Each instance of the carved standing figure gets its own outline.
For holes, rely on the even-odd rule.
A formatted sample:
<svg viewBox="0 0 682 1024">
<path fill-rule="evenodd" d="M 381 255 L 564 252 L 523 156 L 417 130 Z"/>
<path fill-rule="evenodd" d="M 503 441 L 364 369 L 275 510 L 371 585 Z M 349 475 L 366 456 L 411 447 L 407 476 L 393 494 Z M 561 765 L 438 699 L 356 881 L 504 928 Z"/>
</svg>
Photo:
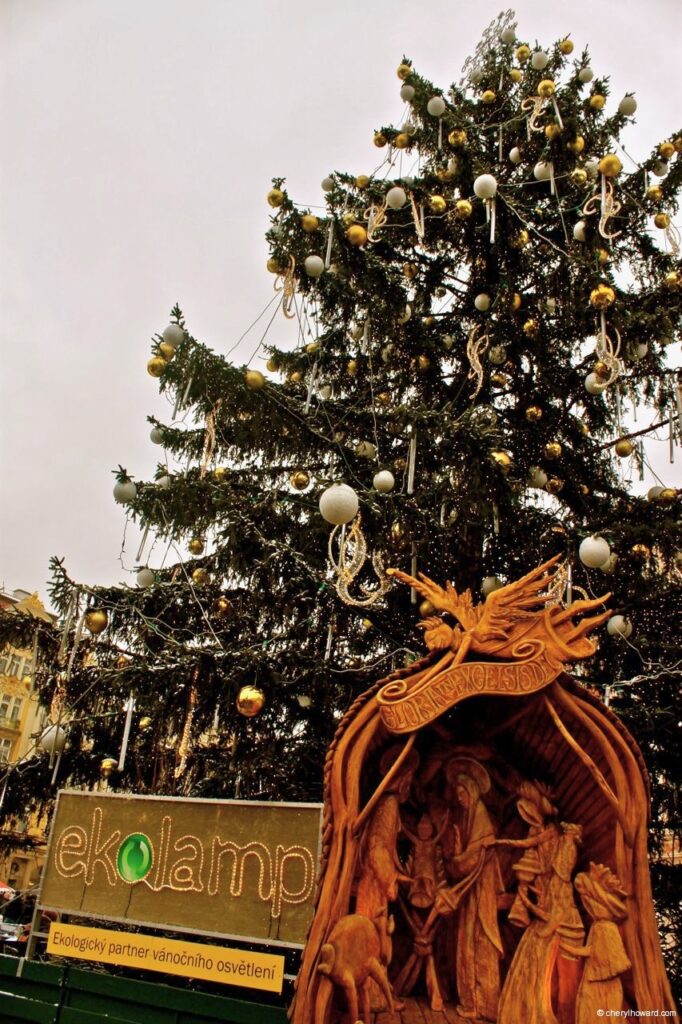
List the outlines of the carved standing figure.
<svg viewBox="0 0 682 1024">
<path fill-rule="evenodd" d="M 577 875 L 575 885 L 584 906 L 593 921 L 586 945 L 571 950 L 575 955 L 587 958 L 577 997 L 575 1024 L 592 1024 L 608 1011 L 620 1011 L 623 1007 L 623 992 L 620 976 L 631 967 L 618 926 L 627 916 L 626 895 L 619 880 L 605 865 L 590 863 L 589 872 Z"/>
<path fill-rule="evenodd" d="M 430 908 L 433 904 L 438 883 L 443 879 L 439 869 L 442 863 L 442 853 L 438 847 L 449 820 L 449 814 L 444 815 L 443 822 L 435 835 L 430 817 L 425 812 L 418 822 L 416 836 L 403 823 L 402 832 L 412 844 L 412 849 L 408 863 L 408 871 L 411 877 L 408 893 L 409 902 L 415 907 L 422 909 Z"/>
<path fill-rule="evenodd" d="M 461 827 L 455 826 L 455 847 L 450 866 L 453 874 L 460 880 L 450 888 L 439 889 L 434 907 L 441 914 L 457 912 L 456 935 L 456 980 L 458 996 L 457 1012 L 466 1019 L 497 1020 L 497 1007 L 500 988 L 499 960 L 503 952 L 497 917 L 497 896 L 504 890 L 496 852 L 493 847 L 495 835 L 489 814 L 481 796 L 490 789 L 490 778 L 485 768 L 473 759 L 457 758 L 447 766 L 446 775 L 463 813 Z"/>
</svg>

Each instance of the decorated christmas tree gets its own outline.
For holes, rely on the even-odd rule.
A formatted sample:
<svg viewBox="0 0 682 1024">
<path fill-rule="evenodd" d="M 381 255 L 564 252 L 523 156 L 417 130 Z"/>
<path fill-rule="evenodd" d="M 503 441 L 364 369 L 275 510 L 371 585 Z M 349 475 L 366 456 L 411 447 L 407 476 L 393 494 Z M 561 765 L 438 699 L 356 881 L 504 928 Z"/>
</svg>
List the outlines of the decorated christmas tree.
<svg viewBox="0 0 682 1024">
<path fill-rule="evenodd" d="M 650 439 L 664 439 L 672 460 L 680 441 L 680 389 L 673 363 L 682 289 L 678 234 L 673 223 L 682 172 L 682 135 L 671 134 L 640 164 L 627 157 L 618 139 L 637 111 L 635 97 L 611 98 L 607 79 L 565 38 L 548 48 L 521 41 L 503 20 L 487 34 L 458 84 L 443 92 L 403 58 L 397 70 L 405 117 L 400 124 L 379 126 L 373 139 L 378 166 L 371 174 L 333 173 L 323 181 L 324 207 L 295 205 L 279 177 L 266 197 L 273 211 L 268 237 L 279 313 L 298 328 L 296 344 L 277 348 L 267 334 L 250 367 L 238 366 L 194 337 L 179 307 L 153 343 L 148 369 L 172 403 L 168 422 L 151 421 L 151 439 L 163 452 L 155 480 L 139 483 L 121 468 L 114 494 L 142 531 L 136 580 L 109 589 L 79 585 L 55 560 L 51 598 L 63 617 L 58 631 L 41 627 L 39 683 L 52 723 L 43 754 L 10 773 L 3 811 L 12 815 L 29 800 L 49 800 L 59 786 L 100 784 L 135 792 L 287 800 L 320 800 L 324 757 L 339 719 L 357 694 L 422 653 L 417 621 L 438 614 L 414 589 L 393 586 L 388 567 L 454 582 L 482 597 L 556 554 L 564 559 L 556 601 L 612 594 L 598 652 L 581 670 L 584 682 L 624 717 L 647 757 L 653 796 L 652 839 L 659 904 L 665 930 L 673 932 L 680 814 L 676 806 L 679 666 L 676 638 L 682 611 L 680 493 L 649 464 Z"/>
</svg>

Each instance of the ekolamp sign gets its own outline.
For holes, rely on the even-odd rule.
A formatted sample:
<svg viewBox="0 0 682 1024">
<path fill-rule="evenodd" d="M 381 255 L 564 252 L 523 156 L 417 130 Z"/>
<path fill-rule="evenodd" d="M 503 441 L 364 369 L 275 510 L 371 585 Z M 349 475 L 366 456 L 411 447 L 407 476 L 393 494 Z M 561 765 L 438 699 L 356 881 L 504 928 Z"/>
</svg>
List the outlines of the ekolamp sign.
<svg viewBox="0 0 682 1024">
<path fill-rule="evenodd" d="M 62 913 L 161 928 L 296 946 L 303 945 L 311 918 L 320 835 L 321 805 L 223 801 L 108 795 L 63 791 L 59 794 L 39 904 Z"/>
</svg>

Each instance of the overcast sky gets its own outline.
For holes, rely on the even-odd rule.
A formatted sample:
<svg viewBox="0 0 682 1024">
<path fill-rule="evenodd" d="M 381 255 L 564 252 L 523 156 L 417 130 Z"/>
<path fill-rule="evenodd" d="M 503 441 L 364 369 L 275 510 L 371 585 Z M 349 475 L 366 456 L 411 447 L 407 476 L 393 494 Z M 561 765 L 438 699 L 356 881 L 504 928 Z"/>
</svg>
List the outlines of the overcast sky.
<svg viewBox="0 0 682 1024">
<path fill-rule="evenodd" d="M 150 478 L 161 451 L 149 442 L 148 412 L 170 421 L 169 409 L 146 370 L 151 335 L 165 327 L 172 304 L 179 301 L 193 335 L 225 353 L 272 297 L 272 278 L 265 270 L 268 212 L 265 199 L 271 176 L 285 175 L 294 201 L 320 204 L 320 180 L 332 169 L 366 173 L 378 163 L 372 129 L 402 117 L 395 68 L 404 53 L 442 89 L 459 78 L 462 64 L 499 8 L 470 0 L 346 0 L 338 4 L 295 0 L 0 0 L 0 481 L 0 585 L 44 592 L 49 555 L 65 556 L 70 575 L 87 583 L 135 582 L 119 562 L 125 516 L 112 499 L 113 470 L 120 462 L 138 479 Z M 578 50 L 589 43 L 595 72 L 611 74 L 613 108 L 627 90 L 637 93 L 637 126 L 630 129 L 626 146 L 637 157 L 680 128 L 679 42 L 682 37 L 681 0 L 574 0 L 570 3 L 517 2 L 520 37 L 548 44 L 570 32 Z M 249 358 L 259 337 L 252 334 L 234 355 L 238 362 Z M 137 544 L 130 530 L 123 561 L 132 570 Z M 270 337 L 278 339 L 279 319 Z"/>
</svg>

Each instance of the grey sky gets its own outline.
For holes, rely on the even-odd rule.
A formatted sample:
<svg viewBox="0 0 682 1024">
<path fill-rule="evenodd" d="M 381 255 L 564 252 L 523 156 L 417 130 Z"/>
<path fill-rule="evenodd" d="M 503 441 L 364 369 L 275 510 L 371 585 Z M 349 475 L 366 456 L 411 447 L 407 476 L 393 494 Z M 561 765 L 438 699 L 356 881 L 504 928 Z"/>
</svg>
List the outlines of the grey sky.
<svg viewBox="0 0 682 1024">
<path fill-rule="evenodd" d="M 151 335 L 165 326 L 172 303 L 180 302 L 194 336 L 224 353 L 272 297 L 272 279 L 265 269 L 266 194 L 271 176 L 286 175 L 293 199 L 314 205 L 321 201 L 320 180 L 333 168 L 367 174 L 378 162 L 371 131 L 402 116 L 395 68 L 404 52 L 422 73 L 444 88 L 459 77 L 461 66 L 500 7 L 463 0 L 350 0 L 337 6 L 304 0 L 234 2 L 230 0 L 0 0 L 0 336 L 2 340 L 0 399 L 0 584 L 44 592 L 49 554 L 64 555 L 71 575 L 88 583 L 135 582 L 119 563 L 125 516 L 113 501 L 111 469 L 121 462 L 137 479 L 147 479 L 161 453 L 148 439 L 147 413 L 171 417 L 146 369 Z M 679 41 L 682 36 L 682 4 L 677 0 L 650 0 L 649 4 L 575 0 L 571 4 L 523 0 L 516 5 L 520 36 L 548 44 L 570 32 L 578 50 L 589 43 L 595 72 L 611 74 L 613 107 L 627 90 L 636 92 L 640 110 L 626 143 L 636 157 L 679 128 Z M 137 542 L 130 530 L 123 561 L 132 569 Z M 248 359 L 260 335 L 252 334 L 235 356 Z M 270 337 L 283 337 L 284 321 L 277 320 Z"/>
</svg>

